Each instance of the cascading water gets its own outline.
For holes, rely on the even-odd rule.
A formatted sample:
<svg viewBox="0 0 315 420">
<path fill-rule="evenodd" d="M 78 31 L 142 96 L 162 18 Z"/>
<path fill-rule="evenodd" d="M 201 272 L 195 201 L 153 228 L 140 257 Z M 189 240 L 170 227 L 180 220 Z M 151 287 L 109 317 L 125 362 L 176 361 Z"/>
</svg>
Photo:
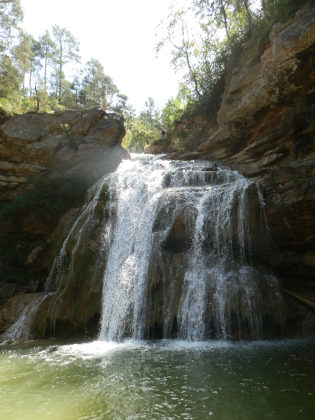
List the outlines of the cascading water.
<svg viewBox="0 0 315 420">
<path fill-rule="evenodd" d="M 152 337 L 175 337 L 197 340 L 213 337 L 227 338 L 232 337 L 260 338 L 263 334 L 264 317 L 270 314 L 270 305 L 280 305 L 280 297 L 277 291 L 275 278 L 271 275 L 261 274 L 250 265 L 250 219 L 253 205 L 249 203 L 250 199 L 255 201 L 255 214 L 261 210 L 263 205 L 257 186 L 235 171 L 220 169 L 206 162 L 193 162 L 171 161 L 145 156 L 123 162 L 117 171 L 108 178 L 110 192 L 109 217 L 104 236 L 108 253 L 104 278 L 101 331 L 100 339 L 119 340 L 126 336 L 138 339 Z"/>
<path fill-rule="evenodd" d="M 104 188 L 104 179 L 102 179 L 89 189 L 86 202 L 67 235 L 57 256 L 54 261 L 49 275 L 46 282 L 44 293 L 39 293 L 26 304 L 17 320 L 1 337 L 3 343 L 21 340 L 28 339 L 32 336 L 31 331 L 34 321 L 38 315 L 39 310 L 41 306 L 45 305 L 45 315 L 42 320 L 45 329 L 47 320 L 49 323 L 48 333 L 54 335 L 55 322 L 60 304 L 71 282 L 74 272 L 75 257 L 81 242 L 83 232 L 88 229 L 89 224 L 93 223 L 93 217 L 96 206 L 100 199 L 100 195 Z M 72 242 L 70 256 L 68 250 L 69 242 Z M 45 330 L 42 334 L 45 335 Z"/>
<path fill-rule="evenodd" d="M 177 338 L 193 340 L 203 340 L 209 338 L 262 338 L 265 334 L 265 324 L 278 327 L 281 323 L 281 303 L 281 298 L 277 290 L 277 281 L 273 276 L 253 267 L 251 260 L 252 245 L 258 230 L 264 230 L 263 203 L 262 196 L 255 182 L 246 179 L 236 171 L 220 168 L 209 162 L 196 162 L 172 161 L 146 155 L 133 155 L 132 159 L 123 161 L 115 172 L 99 181 L 90 191 L 87 202 L 68 234 L 54 263 L 43 296 L 37 296 L 31 311 L 24 310 L 20 318 L 6 334 L 7 339 L 17 339 L 28 334 L 39 307 L 46 307 L 46 314 L 43 318 L 54 324 L 58 314 L 68 310 L 63 301 L 69 290 L 76 296 L 78 284 L 76 265 L 80 265 L 82 252 L 93 228 L 101 220 L 98 230 L 98 257 L 94 261 L 94 272 L 103 267 L 103 291 L 101 325 L 99 339 L 104 340 L 120 340 L 126 337 L 137 339 L 150 338 Z M 85 287 L 80 277 L 81 294 Z"/>
</svg>

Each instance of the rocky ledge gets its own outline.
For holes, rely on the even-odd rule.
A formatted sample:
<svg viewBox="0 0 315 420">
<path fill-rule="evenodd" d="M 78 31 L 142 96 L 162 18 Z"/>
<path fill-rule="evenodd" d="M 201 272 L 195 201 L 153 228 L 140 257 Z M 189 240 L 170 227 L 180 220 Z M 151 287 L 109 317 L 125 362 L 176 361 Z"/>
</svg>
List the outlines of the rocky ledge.
<svg viewBox="0 0 315 420">
<path fill-rule="evenodd" d="M 30 301 L 44 290 L 47 278 L 54 258 L 57 254 L 76 217 L 77 212 L 84 202 L 88 188 L 105 174 L 115 170 L 122 159 L 129 155 L 120 145 L 125 132 L 123 121 L 117 115 L 108 114 L 101 109 L 95 107 L 90 109 L 61 111 L 54 114 L 37 114 L 33 113 L 18 115 L 4 121 L 0 127 L 0 306 L 0 333 L 6 330 L 25 309 Z M 96 308 L 90 314 L 93 318 Z M 91 321 L 89 317 L 82 323 Z"/>
<path fill-rule="evenodd" d="M 187 159 L 208 159 L 218 161 L 230 167 L 237 169 L 247 177 L 255 177 L 263 187 L 266 206 L 266 213 L 270 230 L 270 246 L 264 250 L 263 259 L 282 280 L 284 286 L 306 300 L 315 301 L 315 156 L 314 149 L 315 125 L 315 9 L 310 2 L 306 7 L 298 11 L 295 17 L 287 22 L 274 25 L 258 60 L 250 66 L 234 69 L 224 91 L 222 103 L 215 122 L 212 115 L 202 120 L 181 122 L 176 132 L 176 137 L 185 136 L 188 130 L 198 131 L 203 137 L 203 143 L 193 152 L 176 157 Z M 314 322 L 306 328 L 315 334 Z"/>
<path fill-rule="evenodd" d="M 96 180 L 105 173 L 112 171 L 116 168 L 122 157 L 126 155 L 126 151 L 120 147 L 121 140 L 125 133 L 123 122 L 116 114 L 107 114 L 102 109 L 94 107 L 89 109 L 60 111 L 53 114 L 42 114 L 30 113 L 16 116 L 3 123 L 0 127 L 0 195 L 1 199 L 14 197 L 26 188 L 32 180 L 32 176 L 40 175 L 51 176 L 58 176 L 62 173 L 70 175 L 79 175 L 92 180 Z"/>
</svg>

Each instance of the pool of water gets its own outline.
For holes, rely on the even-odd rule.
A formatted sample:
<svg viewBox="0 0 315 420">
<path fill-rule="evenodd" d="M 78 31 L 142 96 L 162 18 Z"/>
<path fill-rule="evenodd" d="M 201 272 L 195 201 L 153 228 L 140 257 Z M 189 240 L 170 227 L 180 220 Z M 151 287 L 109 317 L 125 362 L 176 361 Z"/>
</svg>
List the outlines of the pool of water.
<svg viewBox="0 0 315 420">
<path fill-rule="evenodd" d="M 222 419 L 226 420 L 293 419 L 313 419 L 315 411 L 315 342 L 305 341 L 290 341 L 235 343 L 212 341 L 198 343 L 175 341 L 141 342 L 129 341 L 118 343 L 96 341 L 82 344 L 34 343 L 17 347 L 5 347 L 0 350 L 0 419 L 10 420 L 39 419 L 69 420 L 74 419 Z"/>
</svg>

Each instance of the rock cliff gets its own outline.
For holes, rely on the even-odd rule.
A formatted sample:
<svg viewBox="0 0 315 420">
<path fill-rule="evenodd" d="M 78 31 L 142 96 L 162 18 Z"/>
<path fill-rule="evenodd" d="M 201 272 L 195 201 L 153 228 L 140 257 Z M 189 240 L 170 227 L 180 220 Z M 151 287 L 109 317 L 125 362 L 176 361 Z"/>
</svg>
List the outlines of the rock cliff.
<svg viewBox="0 0 315 420">
<path fill-rule="evenodd" d="M 269 36 L 269 42 L 264 45 L 259 60 L 253 65 L 243 68 L 234 68 L 229 81 L 226 85 L 215 124 L 212 116 L 197 122 L 181 122 L 176 132 L 176 137 L 185 136 L 187 130 L 199 131 L 203 137 L 203 142 L 195 152 L 182 155 L 180 158 L 216 160 L 230 167 L 235 168 L 248 177 L 255 177 L 263 187 L 266 206 L 266 213 L 270 230 L 270 246 L 260 251 L 257 260 L 267 263 L 282 280 L 284 287 L 296 291 L 305 297 L 314 300 L 315 294 L 315 164 L 314 144 L 315 132 L 315 8 L 310 5 L 298 11 L 295 17 L 287 22 L 274 25 Z M 313 323 L 312 334 L 315 332 Z"/>
<path fill-rule="evenodd" d="M 0 127 L 0 249 L 1 253 L 0 268 L 0 332 L 6 330 L 31 300 L 43 291 L 54 257 L 58 252 L 76 217 L 78 207 L 82 206 L 88 189 L 98 179 L 105 174 L 115 170 L 122 158 L 127 157 L 128 153 L 119 145 L 125 132 L 123 122 L 119 117 L 113 114 L 107 114 L 99 107 L 76 111 L 72 110 L 58 112 L 54 114 L 30 114 L 18 115 L 6 120 Z M 95 308 L 89 313 L 85 312 L 84 319 L 80 324 L 81 331 L 99 309 Z"/>
<path fill-rule="evenodd" d="M 105 173 L 115 169 L 124 152 L 120 145 L 121 140 L 125 132 L 122 121 L 115 114 L 107 115 L 101 108 L 91 108 L 79 111 L 70 110 L 57 112 L 53 114 L 42 114 L 30 113 L 16 116 L 3 123 L 0 127 L 0 195 L 1 199 L 14 197 L 26 188 L 33 181 L 30 177 L 38 175 L 53 176 L 67 175 L 82 176 L 93 181 L 97 179 Z"/>
</svg>

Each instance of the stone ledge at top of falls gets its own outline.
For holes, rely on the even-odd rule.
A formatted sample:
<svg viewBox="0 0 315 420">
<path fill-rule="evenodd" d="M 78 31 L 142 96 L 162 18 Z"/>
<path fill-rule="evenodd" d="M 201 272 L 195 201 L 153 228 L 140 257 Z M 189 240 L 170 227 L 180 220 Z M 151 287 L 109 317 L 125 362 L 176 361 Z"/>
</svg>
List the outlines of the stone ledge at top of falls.
<svg viewBox="0 0 315 420">
<path fill-rule="evenodd" d="M 59 111 L 53 114 L 38 114 L 32 113 L 17 115 L 6 121 L 0 127 L 0 198 L 9 199 L 17 195 L 27 187 L 29 177 L 36 175 L 78 175 L 89 179 L 93 182 L 105 173 L 115 170 L 122 158 L 129 155 L 120 145 L 125 132 L 123 122 L 116 114 L 108 114 L 100 108 L 93 107 L 88 109 Z"/>
</svg>

